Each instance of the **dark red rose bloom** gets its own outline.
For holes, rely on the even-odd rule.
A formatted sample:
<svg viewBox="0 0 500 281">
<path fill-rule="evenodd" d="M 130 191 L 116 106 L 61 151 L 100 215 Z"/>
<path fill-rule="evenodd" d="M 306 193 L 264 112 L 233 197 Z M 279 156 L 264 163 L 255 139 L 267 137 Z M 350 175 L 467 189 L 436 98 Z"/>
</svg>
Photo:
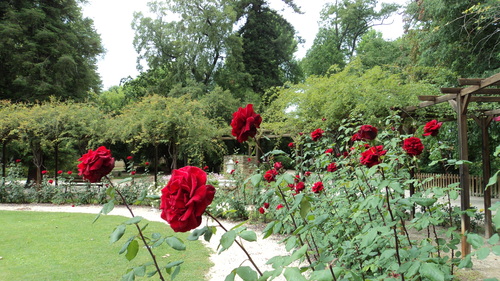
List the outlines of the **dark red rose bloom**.
<svg viewBox="0 0 500 281">
<path fill-rule="evenodd" d="M 143 163 L 146 165 L 144 166 L 149 166 L 151 164 L 148 162 Z"/>
<path fill-rule="evenodd" d="M 312 186 L 312 190 L 314 193 L 318 193 L 324 189 L 323 183 L 321 182 L 317 182 Z"/>
<path fill-rule="evenodd" d="M 41 174 L 46 174 L 49 172 L 47 170 L 43 170 L 42 169 Z"/>
<path fill-rule="evenodd" d="M 110 173 L 114 169 L 115 159 L 111 155 L 111 151 L 105 147 L 103 145 L 94 151 L 90 150 L 78 160 L 82 162 L 78 165 L 79 175 L 90 182 L 93 183 L 101 181 L 102 177 L 103 177 Z"/>
<path fill-rule="evenodd" d="M 343 152 L 343 156 L 344 158 L 348 157 L 349 153 L 350 152 L 345 151 Z"/>
<path fill-rule="evenodd" d="M 247 158 L 247 161 L 250 162 L 252 161 L 252 158 Z"/>
<path fill-rule="evenodd" d="M 54 181 L 51 179 L 49 180 L 48 181 L 49 184 L 53 184 Z"/>
<path fill-rule="evenodd" d="M 300 180 L 300 175 L 295 175 L 294 181 L 297 182 Z"/>
<path fill-rule="evenodd" d="M 276 208 L 276 210 L 278 210 L 284 207 L 282 204 L 278 204 Z"/>
<path fill-rule="evenodd" d="M 20 163 L 21 161 L 21 159 L 16 159 L 15 161 L 16 163 Z"/>
<path fill-rule="evenodd" d="M 263 214 L 265 213 L 265 209 L 262 207 L 260 207 L 259 210 L 260 213 Z"/>
<path fill-rule="evenodd" d="M 432 120 L 425 124 L 424 128 L 424 132 L 423 136 L 429 136 L 429 135 L 433 136 L 437 136 L 438 133 L 441 126 L 442 126 L 442 122 L 437 122 L 437 120 Z"/>
<path fill-rule="evenodd" d="M 498 117 L 495 117 L 491 120 L 495 121 L 500 122 L 500 116 L 496 116 Z M 19 159 L 19 161 L 20 161 L 20 160 Z"/>
<path fill-rule="evenodd" d="M 309 171 L 307 171 L 304 173 L 306 177 L 310 176 L 311 174 L 311 172 Z"/>
<path fill-rule="evenodd" d="M 358 133 L 359 137 L 364 140 L 374 140 L 376 137 L 378 133 L 378 129 L 370 125 L 362 125 L 359 130 Z"/>
<path fill-rule="evenodd" d="M 325 153 L 325 154 L 329 154 L 333 153 L 333 149 L 331 148 L 330 148 L 326 150 Z"/>
<path fill-rule="evenodd" d="M 270 205 L 269 203 L 264 203 L 263 205 L 265 209 L 268 209 Z"/>
<path fill-rule="evenodd" d="M 187 166 L 173 171 L 170 180 L 162 190 L 160 209 L 162 209 L 161 218 L 167 221 L 175 232 L 185 232 L 194 229 L 200 225 L 202 220 L 201 216 L 207 207 L 212 201 L 216 191 L 214 187 L 206 184 L 206 173 L 200 168 L 192 166 Z"/>
<path fill-rule="evenodd" d="M 57 171 L 57 174 L 62 174 L 63 172 L 64 171 L 61 170 Z"/>
<path fill-rule="evenodd" d="M 421 154 L 424 149 L 424 147 L 419 137 L 411 137 L 406 139 L 405 139 L 403 143 L 403 148 L 407 153 L 408 154 L 412 156 L 417 156 Z"/>
<path fill-rule="evenodd" d="M 133 158 L 133 156 L 127 156 L 126 160 L 127 159 L 128 160 L 132 160 Z"/>
<path fill-rule="evenodd" d="M 305 183 L 303 182 L 298 182 L 294 187 L 295 192 L 298 193 L 299 193 L 305 189 Z"/>
<path fill-rule="evenodd" d="M 297 133 L 300 135 L 298 136 L 301 136 L 305 133 L 302 132 Z"/>
<path fill-rule="evenodd" d="M 361 157 L 360 160 L 361 164 L 368 166 L 366 167 L 371 167 L 377 165 L 381 163 L 381 159 L 380 157 L 386 154 L 387 150 L 383 150 L 383 145 L 378 145 L 380 146 L 374 146 L 361 153 Z"/>
<path fill-rule="evenodd" d="M 321 129 L 319 128 L 317 129 L 312 132 L 311 133 L 311 137 L 313 141 L 316 141 L 320 139 L 323 135 L 324 131 Z"/>
<path fill-rule="evenodd" d="M 330 172 L 335 172 L 337 170 L 337 166 L 336 163 L 333 162 L 331 163 L 327 166 L 327 171 Z"/>
<path fill-rule="evenodd" d="M 74 172 L 71 171 L 67 171 L 67 174 L 70 175 Z"/>
<path fill-rule="evenodd" d="M 292 142 L 291 141 L 288 145 L 289 148 L 294 148 L 295 146 L 296 145 Z"/>
<path fill-rule="evenodd" d="M 131 171 L 130 173 L 131 175 L 135 175 L 136 173 L 136 171 Z"/>
<path fill-rule="evenodd" d="M 203 169 L 204 171 L 205 169 L 205 171 L 209 169 L 209 167 L 208 166 L 204 166 Z"/>
<path fill-rule="evenodd" d="M 277 172 L 278 171 L 283 168 L 282 162 L 275 162 L 274 164 L 274 168 Z"/>
<path fill-rule="evenodd" d="M 358 141 L 362 140 L 362 139 L 359 134 L 360 133 L 356 133 L 351 137 L 351 141 L 355 142 Z"/>
<path fill-rule="evenodd" d="M 231 123 L 232 131 L 232 135 L 236 137 L 239 143 L 246 141 L 250 137 L 254 137 L 257 132 L 257 128 L 259 128 L 262 121 L 261 115 L 255 113 L 253 109 L 253 104 L 249 104 L 244 108 L 240 107 L 237 111 L 233 113 L 233 118 Z"/>
<path fill-rule="evenodd" d="M 278 173 L 275 169 L 273 169 L 266 171 L 266 173 L 264 174 L 264 178 L 265 178 L 267 182 L 271 182 L 276 180 L 275 176 L 279 174 Z"/>
</svg>

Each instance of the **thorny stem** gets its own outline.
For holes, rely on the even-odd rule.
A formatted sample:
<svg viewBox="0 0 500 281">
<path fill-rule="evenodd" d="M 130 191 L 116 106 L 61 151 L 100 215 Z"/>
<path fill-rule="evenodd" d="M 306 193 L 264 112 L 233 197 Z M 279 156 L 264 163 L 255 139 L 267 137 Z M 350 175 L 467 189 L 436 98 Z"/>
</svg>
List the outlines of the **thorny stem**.
<svg viewBox="0 0 500 281">
<path fill-rule="evenodd" d="M 160 280 L 163 281 L 165 280 L 162 274 L 159 266 L 157 262 L 156 258 L 151 249 L 151 247 L 149 247 L 140 227 L 139 227 L 138 223 L 134 223 L 138 231 L 140 237 L 153 260 L 154 264 L 159 275 Z M 106 178 L 114 189 L 117 194 L 119 195 L 123 202 L 123 203 L 130 213 L 132 217 L 136 217 L 135 216 L 132 210 L 128 204 L 125 198 L 122 194 L 114 185 L 110 179 L 106 176 Z"/>
<path fill-rule="evenodd" d="M 234 242 L 241 248 L 248 258 L 249 260 L 252 264 L 259 274 L 261 276 L 263 275 L 259 268 L 258 267 L 255 263 L 250 255 L 241 243 L 236 240 Z M 222 224 L 219 220 L 207 211 L 205 211 L 205 215 L 206 214 L 216 222 L 217 222 L 222 229 L 227 232 L 229 231 L 222 225 Z"/>
<path fill-rule="evenodd" d="M 399 241 L 397 231 L 395 226 L 392 226 L 393 229 L 395 240 L 396 254 L 398 262 L 398 265 L 401 266 L 401 262 L 399 250 Z M 385 187 L 386 191 L 386 198 L 387 208 L 391 217 L 391 221 L 395 221 L 390 205 L 390 201 L 389 199 L 390 195 L 389 194 L 389 190 L 387 186 Z M 402 273 L 401 276 L 402 280 L 404 281 L 404 273 Z"/>
</svg>

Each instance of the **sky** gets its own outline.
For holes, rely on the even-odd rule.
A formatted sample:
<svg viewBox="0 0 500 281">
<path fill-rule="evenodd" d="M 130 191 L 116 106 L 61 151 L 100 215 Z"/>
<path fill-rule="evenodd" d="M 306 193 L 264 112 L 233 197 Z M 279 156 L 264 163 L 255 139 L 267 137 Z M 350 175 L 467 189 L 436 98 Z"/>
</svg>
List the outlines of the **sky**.
<svg viewBox="0 0 500 281">
<path fill-rule="evenodd" d="M 136 62 L 137 54 L 134 49 L 133 44 L 134 32 L 131 27 L 134 11 L 140 11 L 147 13 L 147 0 L 90 0 L 82 8 L 83 16 L 93 19 L 95 28 L 101 36 L 103 46 L 106 50 L 106 54 L 98 60 L 98 68 L 105 90 L 112 86 L 119 85 L 121 79 L 129 76 L 136 77 L 139 73 L 136 69 Z M 281 12 L 284 17 L 294 26 L 299 35 L 305 40 L 305 44 L 299 46 L 299 51 L 295 54 L 298 59 L 303 57 L 312 44 L 318 29 L 319 14 L 324 4 L 332 1 L 324 0 L 294 0 L 305 14 L 294 14 L 291 9 L 285 7 L 281 0 L 271 0 L 271 7 Z M 397 15 L 386 22 L 391 24 L 374 28 L 382 33 L 385 40 L 393 40 L 401 36 L 403 32 L 403 25 L 401 16 Z M 405 4 L 405 0 L 382 0 L 382 2 Z"/>
</svg>

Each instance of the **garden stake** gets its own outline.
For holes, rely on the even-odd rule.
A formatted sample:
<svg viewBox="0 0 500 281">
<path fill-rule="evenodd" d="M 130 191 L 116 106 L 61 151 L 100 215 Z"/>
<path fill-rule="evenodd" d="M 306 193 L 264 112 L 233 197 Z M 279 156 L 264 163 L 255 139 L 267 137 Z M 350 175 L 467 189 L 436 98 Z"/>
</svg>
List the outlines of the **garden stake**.
<svg viewBox="0 0 500 281">
<path fill-rule="evenodd" d="M 152 258 L 160 279 L 161 281 L 165 281 L 158 264 L 156 258 L 151 249 L 148 245 L 142 232 L 137 222 L 135 225 L 144 244 L 149 253 Z M 113 188 L 118 194 L 122 200 L 125 206 L 128 210 L 133 218 L 135 216 L 132 210 L 128 204 L 127 204 L 126 200 L 119 190 L 115 188 L 115 187 L 111 181 L 108 177 L 109 176 L 105 176 L 105 177 L 110 183 Z"/>
<path fill-rule="evenodd" d="M 250 255 L 247 251 L 243 246 L 243 245 L 236 240 L 233 241 L 241 248 L 248 258 L 259 274 L 261 276 L 263 275 L 259 268 L 258 267 L 255 263 Z M 205 211 L 206 214 L 219 224 L 219 225 L 224 231 L 228 232 L 228 231 L 222 224 L 219 220 L 207 211 Z"/>
</svg>

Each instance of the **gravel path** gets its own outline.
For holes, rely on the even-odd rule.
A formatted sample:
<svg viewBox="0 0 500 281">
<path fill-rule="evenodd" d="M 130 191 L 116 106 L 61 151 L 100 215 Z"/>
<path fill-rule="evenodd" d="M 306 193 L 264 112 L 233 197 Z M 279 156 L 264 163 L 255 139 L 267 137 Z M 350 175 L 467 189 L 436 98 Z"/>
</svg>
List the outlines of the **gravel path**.
<svg viewBox="0 0 500 281">
<path fill-rule="evenodd" d="M 201 238 L 199 239 L 214 251 L 210 258 L 214 265 L 207 274 L 207 280 L 212 281 L 217 281 L 224 280 L 231 270 L 241 265 L 252 266 L 243 251 L 235 244 L 230 249 L 218 254 L 217 250 L 221 235 L 225 232 L 219 227 L 217 233 L 211 238 L 210 242 L 206 242 Z M 270 237 L 266 239 L 262 239 L 260 232 L 250 225 L 248 228 L 254 230 L 258 236 L 258 240 L 255 242 L 242 241 L 243 245 L 250 254 L 252 258 L 262 272 L 273 269 L 264 263 L 272 257 L 279 255 L 287 255 L 284 245 L 280 244 L 276 238 Z M 99 205 L 85 205 L 79 206 L 43 204 L 0 204 L 0 210 L 36 211 L 51 212 L 85 213 L 98 214 L 102 207 Z M 136 216 L 141 216 L 148 220 L 153 221 L 166 222 L 160 218 L 160 211 L 149 207 L 133 206 L 133 211 Z M 124 206 L 117 206 L 108 214 L 130 217 L 129 211 Z M 222 223 L 226 229 L 232 228 L 236 223 L 222 220 Z M 205 226 L 208 218 L 204 217 L 201 226 Z M 209 218 L 208 225 L 218 225 Z M 275 280 L 285 280 L 277 277 Z"/>
</svg>

